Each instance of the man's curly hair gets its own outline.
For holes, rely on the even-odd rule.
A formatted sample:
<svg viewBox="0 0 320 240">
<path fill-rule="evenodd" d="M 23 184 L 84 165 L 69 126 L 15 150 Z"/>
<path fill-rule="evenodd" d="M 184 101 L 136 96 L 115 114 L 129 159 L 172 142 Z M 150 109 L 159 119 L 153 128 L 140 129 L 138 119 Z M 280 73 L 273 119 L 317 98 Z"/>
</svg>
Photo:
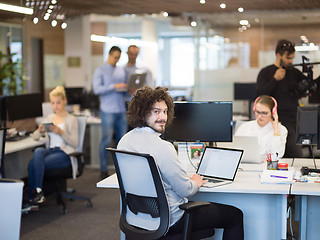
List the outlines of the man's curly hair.
<svg viewBox="0 0 320 240">
<path fill-rule="evenodd" d="M 152 89 L 151 87 L 145 86 L 137 91 L 132 99 L 129 103 L 128 108 L 128 123 L 132 128 L 139 127 L 143 127 L 147 126 L 146 119 L 151 113 L 153 105 L 157 102 L 164 101 L 166 104 L 168 109 L 167 116 L 167 125 L 171 123 L 173 119 L 174 115 L 174 104 L 172 98 L 167 91 L 167 88 L 159 87 Z"/>
</svg>

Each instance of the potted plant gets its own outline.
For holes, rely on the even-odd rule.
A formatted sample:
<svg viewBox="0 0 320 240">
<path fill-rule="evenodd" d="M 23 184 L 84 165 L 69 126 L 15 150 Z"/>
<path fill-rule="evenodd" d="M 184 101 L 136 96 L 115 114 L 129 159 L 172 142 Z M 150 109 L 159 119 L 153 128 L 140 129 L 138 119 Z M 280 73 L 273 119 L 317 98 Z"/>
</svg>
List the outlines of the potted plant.
<svg viewBox="0 0 320 240">
<path fill-rule="evenodd" d="M 0 53 L 0 95 L 13 95 L 22 94 L 24 90 L 24 84 L 23 67 L 22 63 L 20 59 L 13 61 L 13 56 L 17 54 L 11 54 L 9 49 L 8 54 L 4 54 L 1 50 Z"/>
</svg>

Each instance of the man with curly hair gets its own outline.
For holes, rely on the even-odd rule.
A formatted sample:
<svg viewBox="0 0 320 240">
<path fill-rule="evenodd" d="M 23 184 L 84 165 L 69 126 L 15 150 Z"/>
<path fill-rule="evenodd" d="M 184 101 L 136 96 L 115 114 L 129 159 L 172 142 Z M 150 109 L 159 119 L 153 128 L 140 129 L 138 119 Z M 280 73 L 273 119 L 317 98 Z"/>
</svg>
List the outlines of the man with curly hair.
<svg viewBox="0 0 320 240">
<path fill-rule="evenodd" d="M 134 129 L 129 132 L 122 137 L 117 147 L 118 149 L 123 150 L 151 154 L 155 159 L 160 171 L 170 208 L 171 219 L 169 233 L 179 233 L 183 231 L 184 215 L 184 211 L 179 209 L 179 205 L 188 201 L 187 197 L 194 195 L 202 184 L 206 182 L 202 176 L 195 174 L 189 178 L 186 172 L 181 165 L 178 159 L 177 153 L 174 147 L 171 143 L 161 139 L 160 136 L 165 130 L 166 125 L 172 121 L 174 116 L 174 105 L 173 100 L 165 88 L 159 87 L 155 89 L 149 87 L 145 87 L 138 90 L 130 102 L 128 108 L 128 122 Z M 198 230 L 210 228 L 224 228 L 224 234 L 223 239 L 230 239 L 235 240 L 244 238 L 243 227 L 243 216 L 242 211 L 235 207 L 216 203 L 211 203 L 209 206 L 198 209 L 194 217 L 193 230 Z"/>
</svg>

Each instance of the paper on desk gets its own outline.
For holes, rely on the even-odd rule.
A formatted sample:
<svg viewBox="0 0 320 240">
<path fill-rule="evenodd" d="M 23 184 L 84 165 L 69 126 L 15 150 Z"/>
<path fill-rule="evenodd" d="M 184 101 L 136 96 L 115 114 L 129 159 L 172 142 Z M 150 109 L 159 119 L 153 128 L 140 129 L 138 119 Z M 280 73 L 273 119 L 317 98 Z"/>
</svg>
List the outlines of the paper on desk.
<svg viewBox="0 0 320 240">
<path fill-rule="evenodd" d="M 261 183 L 267 183 L 286 184 L 290 184 L 294 182 L 293 178 L 295 173 L 294 169 L 293 168 L 289 168 L 288 171 L 278 170 L 263 170 L 263 172 L 260 178 Z"/>
</svg>

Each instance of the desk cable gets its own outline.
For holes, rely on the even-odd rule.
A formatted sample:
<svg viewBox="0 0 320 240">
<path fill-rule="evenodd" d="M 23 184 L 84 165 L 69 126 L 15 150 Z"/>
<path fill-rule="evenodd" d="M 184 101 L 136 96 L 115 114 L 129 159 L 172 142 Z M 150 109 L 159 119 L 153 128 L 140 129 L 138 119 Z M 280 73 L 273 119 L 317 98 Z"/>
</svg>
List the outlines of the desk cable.
<svg viewBox="0 0 320 240">
<path fill-rule="evenodd" d="M 188 159 L 193 168 L 197 171 L 197 167 L 193 164 L 190 158 L 188 144 L 186 141 L 186 148 Z"/>
<path fill-rule="evenodd" d="M 294 238 L 294 233 L 292 227 L 292 212 L 291 207 L 294 201 L 295 201 L 291 194 L 291 190 L 292 184 L 290 184 L 290 188 L 289 193 L 287 196 L 287 198 L 292 197 L 289 202 L 287 210 L 287 216 L 285 217 L 290 218 L 289 224 L 290 230 L 290 236 L 292 240 L 296 240 L 295 236 Z"/>
</svg>

